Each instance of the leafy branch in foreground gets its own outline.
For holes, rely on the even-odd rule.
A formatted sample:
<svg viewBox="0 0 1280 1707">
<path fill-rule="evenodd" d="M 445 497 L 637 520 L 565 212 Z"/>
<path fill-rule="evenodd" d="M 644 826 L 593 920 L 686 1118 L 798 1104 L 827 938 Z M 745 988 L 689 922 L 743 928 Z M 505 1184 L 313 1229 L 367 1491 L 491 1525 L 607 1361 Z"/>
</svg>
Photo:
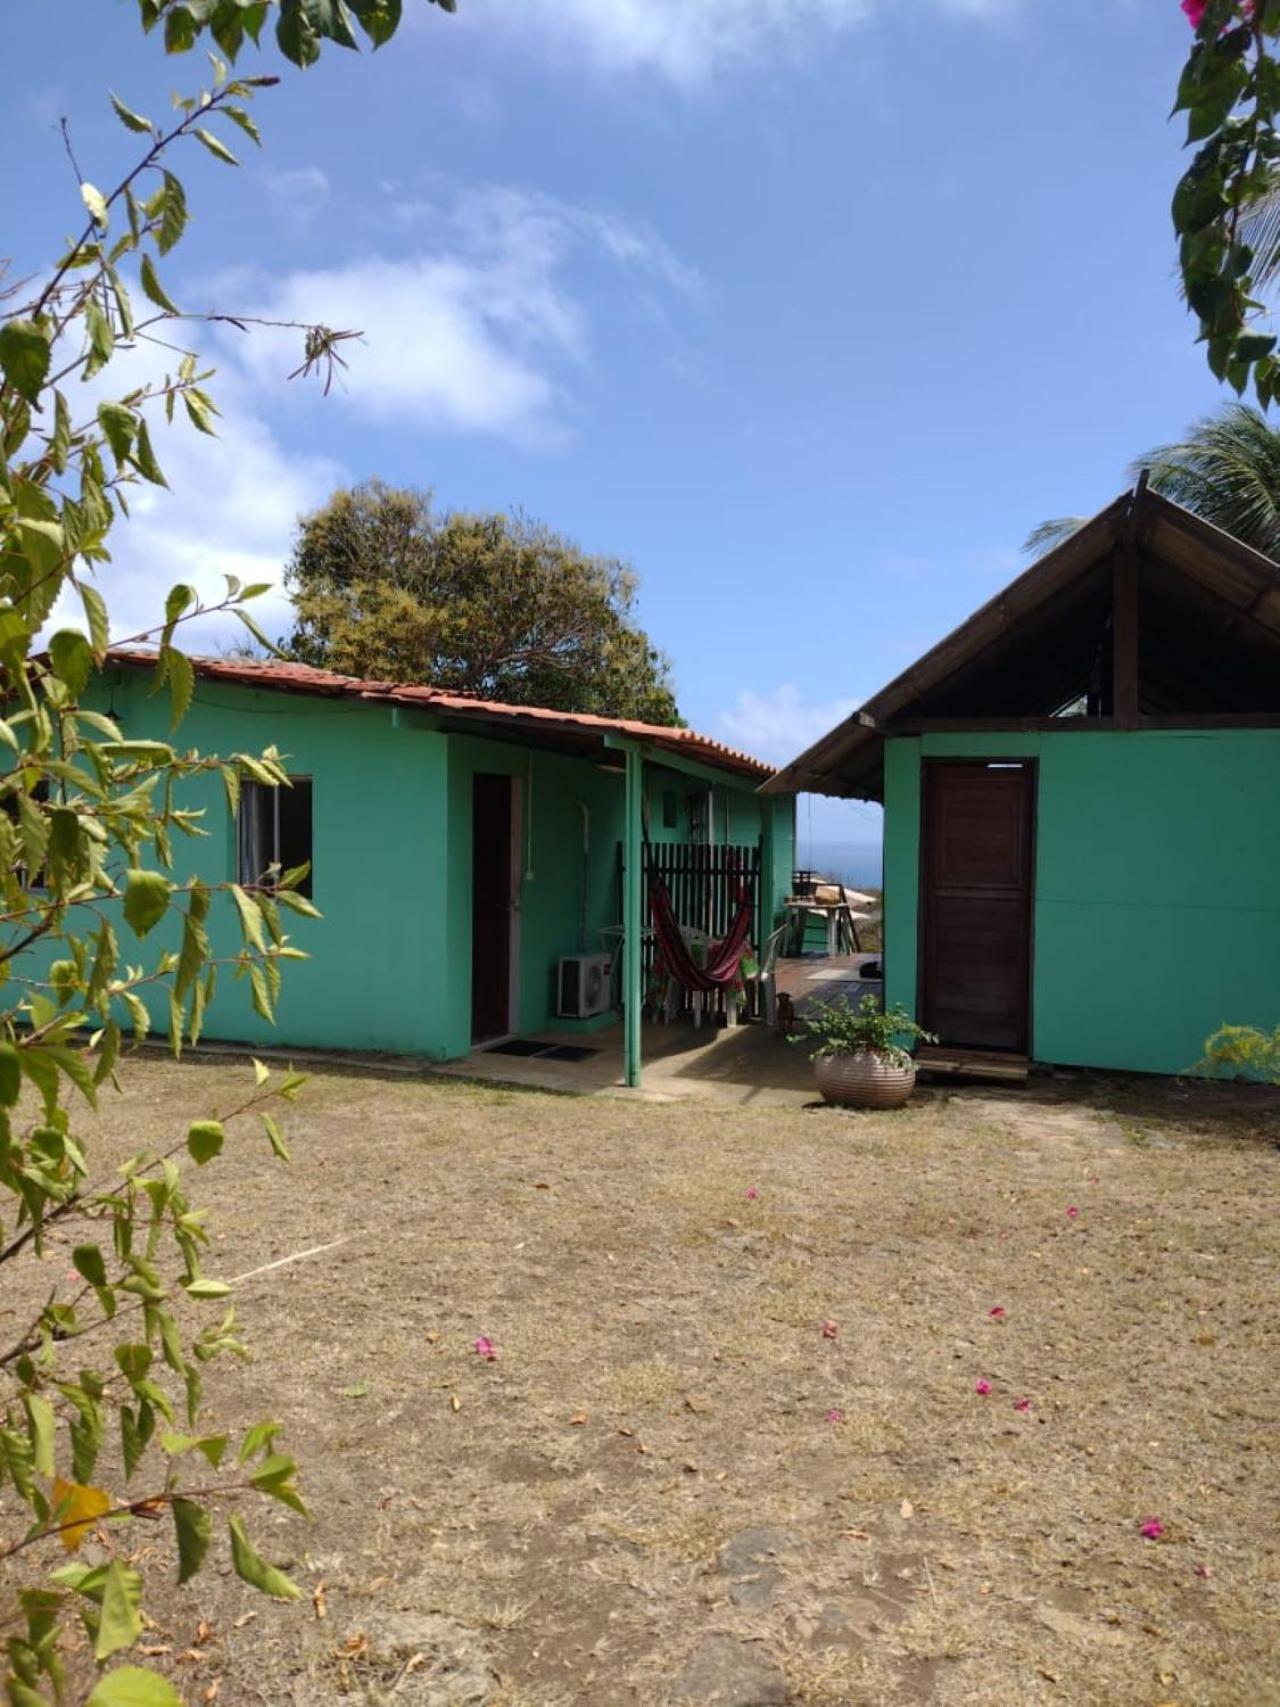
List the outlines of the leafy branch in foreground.
<svg viewBox="0 0 1280 1707">
<path fill-rule="evenodd" d="M 231 1566 L 251 1586 L 287 1598 L 298 1591 L 253 1548 L 238 1506 L 261 1496 L 303 1513 L 293 1460 L 276 1447 L 277 1423 L 262 1421 L 233 1438 L 210 1420 L 204 1376 L 218 1357 L 244 1355 L 227 1280 L 208 1272 L 205 1215 L 187 1194 L 187 1171 L 211 1165 L 249 1122 L 258 1125 L 270 1155 L 289 1159 L 278 1111 L 303 1082 L 259 1064 L 244 1097 L 113 1168 L 82 1115 L 119 1083 L 128 1052 L 159 1022 L 175 1054 L 198 1040 L 220 976 L 246 980 L 256 1012 L 272 1020 L 286 962 L 301 956 L 285 925 L 317 911 L 299 889 L 306 871 L 266 871 L 245 885 L 175 876 L 175 844 L 208 835 L 188 788 L 219 777 L 233 818 L 244 778 L 271 789 L 290 786 L 284 759 L 275 749 L 217 757 L 127 732 L 108 710 L 110 614 L 98 580 L 132 487 L 166 484 L 151 435 L 160 413 L 213 436 L 219 415 L 196 349 L 179 349 L 176 371 L 113 389 L 114 362 L 172 348 L 180 322 L 234 316 L 184 316 L 159 273 L 187 225 L 187 192 L 173 169 L 174 150 L 193 141 L 224 164 L 235 160 L 216 123 L 258 139 L 248 105 L 274 78 L 232 79 L 216 61 L 213 87 L 177 104 L 178 119 L 166 130 L 113 99 L 117 118 L 146 142 L 136 164 L 108 193 L 77 174 L 84 228 L 35 285 L 0 293 L 0 1271 L 5 1325 L 0 1344 L 0 1685 L 11 1707 L 86 1697 L 93 1707 L 172 1707 L 181 1697 L 159 1673 L 118 1661 L 143 1630 L 144 1563 L 157 1549 L 136 1545 L 137 1524 L 168 1522 L 178 1583 L 198 1572 L 214 1541 L 214 1510 L 224 1510 Z M 231 612 L 262 638 L 248 605 L 266 589 L 227 578 L 226 596 L 208 603 L 187 585 L 173 587 L 154 625 L 129 639 L 155 643 L 154 691 L 166 691 L 175 733 L 195 696 L 195 671 L 178 638 L 193 617 Z M 303 326 L 307 371 L 324 370 L 342 333 Z M 214 910 L 226 910 L 237 948 L 214 953 Z"/>
<path fill-rule="evenodd" d="M 1276 355 L 1276 336 L 1258 321 L 1265 308 L 1256 293 L 1276 271 L 1276 254 L 1256 246 L 1268 241 L 1267 209 L 1275 204 L 1280 158 L 1280 71 L 1273 53 L 1280 31 L 1280 0 L 1187 0 L 1183 7 L 1195 28 L 1195 40 L 1178 86 L 1174 111 L 1188 114 L 1187 140 L 1196 150 L 1176 189 L 1172 209 L 1183 288 L 1192 311 L 1196 314 L 1211 371 L 1242 395 L 1250 383 L 1264 409 L 1280 389 L 1280 363 Z"/>
</svg>

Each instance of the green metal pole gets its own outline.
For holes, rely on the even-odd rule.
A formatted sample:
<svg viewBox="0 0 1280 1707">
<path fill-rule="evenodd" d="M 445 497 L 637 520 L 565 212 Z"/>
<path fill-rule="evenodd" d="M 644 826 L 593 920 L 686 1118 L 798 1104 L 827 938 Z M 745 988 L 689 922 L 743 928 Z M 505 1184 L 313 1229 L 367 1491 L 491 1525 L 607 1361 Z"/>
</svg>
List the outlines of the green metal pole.
<svg viewBox="0 0 1280 1707">
<path fill-rule="evenodd" d="M 624 993 L 624 1054 L 625 1082 L 628 1087 L 639 1088 L 641 1083 L 642 1058 L 641 1053 L 643 873 L 642 811 L 643 787 L 643 758 L 639 748 L 626 748 L 625 790 L 624 933 L 623 989 Z"/>
</svg>

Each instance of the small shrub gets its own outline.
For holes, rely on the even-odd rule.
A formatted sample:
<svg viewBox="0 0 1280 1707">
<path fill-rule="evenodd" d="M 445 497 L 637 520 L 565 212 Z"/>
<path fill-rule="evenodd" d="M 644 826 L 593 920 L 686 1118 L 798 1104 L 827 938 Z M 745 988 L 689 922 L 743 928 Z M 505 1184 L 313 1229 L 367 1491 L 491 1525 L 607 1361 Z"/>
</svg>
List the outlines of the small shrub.
<svg viewBox="0 0 1280 1707">
<path fill-rule="evenodd" d="M 1220 1078 L 1244 1078 L 1261 1082 L 1280 1083 L 1280 1025 L 1272 1033 L 1253 1026 L 1225 1025 L 1207 1040 L 1203 1057 L 1194 1070 L 1200 1076 Z"/>
<path fill-rule="evenodd" d="M 937 1042 L 936 1037 L 919 1026 L 900 1004 L 885 1010 L 875 995 L 866 994 L 856 1010 L 846 997 L 841 996 L 816 1008 L 805 1017 L 803 1034 L 794 1040 L 808 1045 L 811 1058 L 868 1053 L 894 1065 L 903 1064 L 910 1058 L 906 1044 L 916 1042 Z"/>
</svg>

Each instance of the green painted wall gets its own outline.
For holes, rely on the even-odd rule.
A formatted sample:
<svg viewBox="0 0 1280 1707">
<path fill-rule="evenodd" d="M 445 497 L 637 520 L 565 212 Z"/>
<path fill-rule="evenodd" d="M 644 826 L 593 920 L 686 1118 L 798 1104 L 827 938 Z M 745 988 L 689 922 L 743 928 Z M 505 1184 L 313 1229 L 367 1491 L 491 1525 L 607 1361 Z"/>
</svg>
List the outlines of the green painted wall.
<svg viewBox="0 0 1280 1707">
<path fill-rule="evenodd" d="M 623 773 L 596 763 L 498 741 L 442 735 L 418 712 L 201 681 L 178 738 L 182 748 L 223 755 L 276 745 L 293 773 L 313 777 L 313 899 L 325 917 L 317 921 L 289 917 L 291 939 L 312 958 L 288 965 L 274 1029 L 253 1013 L 247 985 L 222 975 L 206 1035 L 238 1041 L 453 1057 L 471 1048 L 472 777 L 482 771 L 516 778 L 521 822 L 520 936 L 516 1030 L 534 1032 L 554 1022 L 556 963 L 561 955 L 607 947 L 600 930 L 621 920 L 616 852 L 623 833 Z M 207 838 L 175 840 L 175 878 L 225 882 L 235 877 L 236 837 L 220 780 L 214 776 L 188 783 L 181 804 L 206 809 Z M 789 877 L 791 802 L 756 796 L 747 787 L 717 789 L 719 826 L 731 811 L 744 840 L 754 841 L 763 823 L 771 824 L 778 844 L 765 860 Z M 167 698 L 150 697 L 148 675 L 121 669 L 101 701 L 129 736 L 168 738 Z M 657 823 L 663 790 L 675 791 L 681 820 L 666 838 L 688 836 L 687 797 L 706 788 L 692 776 L 649 765 L 645 776 Z M 210 925 L 215 954 L 233 955 L 241 942 L 230 899 L 216 901 Z M 177 931 L 136 944 L 121 926 L 124 958 L 151 963 L 159 946 L 177 946 Z M 52 954 L 24 956 L 23 974 L 39 978 Z M 152 1004 L 157 1031 L 164 1032 L 168 1013 L 162 1001 Z M 585 852 L 582 804 L 590 814 Z"/>
<path fill-rule="evenodd" d="M 443 1024 L 439 962 L 443 901 L 436 875 L 444 864 L 447 824 L 442 811 L 447 745 L 443 737 L 408 725 L 390 709 L 202 682 L 178 738 L 182 748 L 224 754 L 276 745 L 295 774 L 313 776 L 313 900 L 325 916 L 319 921 L 292 919 L 291 937 L 313 957 L 289 966 L 274 1029 L 252 1011 L 247 984 L 222 974 L 207 1032 L 234 1040 L 418 1053 Z M 183 791 L 182 804 L 206 808 L 207 838 L 174 838 L 175 877 L 227 881 L 235 876 L 235 834 L 220 778 L 196 778 Z M 121 670 L 107 703 L 129 736 L 168 738 L 166 699 L 149 697 L 147 677 Z M 240 945 L 230 899 L 217 899 L 209 923 L 215 953 L 232 954 Z M 131 953 L 130 933 L 120 927 L 124 958 L 153 960 L 160 931 Z M 152 1006 L 163 1031 L 163 1004 Z"/>
<path fill-rule="evenodd" d="M 885 754 L 886 998 L 915 1012 L 918 929 L 920 774 L 924 757 L 1035 758 L 1040 763 L 1034 907 L 1032 1053 L 1045 1062 L 1177 1073 L 1197 1061 L 1206 1037 L 1226 1020 L 1274 1028 L 1280 1015 L 1280 730 L 1054 732 L 1018 737 L 950 735 L 888 741 Z"/>
</svg>

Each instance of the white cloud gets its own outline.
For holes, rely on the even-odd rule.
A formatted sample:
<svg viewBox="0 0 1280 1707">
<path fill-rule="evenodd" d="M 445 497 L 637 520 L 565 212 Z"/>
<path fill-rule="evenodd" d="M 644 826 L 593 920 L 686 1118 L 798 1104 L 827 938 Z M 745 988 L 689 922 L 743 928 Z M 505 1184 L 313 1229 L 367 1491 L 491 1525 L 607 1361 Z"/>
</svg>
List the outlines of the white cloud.
<svg viewBox="0 0 1280 1707">
<path fill-rule="evenodd" d="M 833 727 L 849 716 L 863 701 L 856 698 L 839 698 L 823 702 L 807 701 L 793 684 L 784 684 L 768 692 L 742 689 L 735 704 L 717 718 L 716 734 L 727 743 L 780 767 L 792 760 Z"/>
<path fill-rule="evenodd" d="M 313 166 L 269 172 L 264 175 L 265 186 L 274 211 L 295 233 L 307 229 L 328 204 L 331 194 L 330 180 L 322 169 Z"/>
<path fill-rule="evenodd" d="M 243 583 L 266 582 L 279 586 L 299 515 L 323 502 L 346 473 L 334 459 L 287 450 L 257 412 L 254 400 L 234 374 L 222 373 L 209 386 L 221 411 L 217 439 L 195 432 L 179 408 L 170 427 L 159 408 L 148 411 L 156 454 L 168 482 L 167 488 L 140 483 L 127 488 L 130 516 L 117 520 L 110 537 L 111 562 L 97 567 L 95 579 L 108 604 L 114 639 L 127 639 L 152 628 L 162 616 L 165 592 L 179 581 L 194 585 L 205 603 L 226 596 L 225 574 L 237 575 Z M 102 395 L 119 395 L 154 372 L 154 362 L 141 353 L 117 358 L 94 385 Z M 246 635 L 235 618 L 200 619 L 184 628 L 185 644 L 197 650 L 216 649 L 221 642 Z M 273 638 L 285 629 L 289 604 L 281 591 L 257 599 L 248 609 Z M 84 626 L 78 598 L 64 598 L 51 625 Z"/>
<path fill-rule="evenodd" d="M 720 67 L 813 46 L 815 38 L 863 24 L 902 0 L 518 0 L 476 0 L 474 12 L 477 28 L 505 27 L 586 57 L 600 69 L 657 73 L 679 83 L 697 82 Z M 1015 11 L 1022 0 L 928 0 L 936 12 L 964 17 L 994 17 Z"/>
<path fill-rule="evenodd" d="M 589 360 L 593 335 L 578 270 L 603 264 L 636 278 L 644 289 L 695 294 L 700 284 L 654 233 L 605 212 L 574 207 L 546 196 L 501 187 L 459 188 L 431 180 L 411 194 L 389 185 L 387 219 L 414 240 L 417 252 L 401 258 L 369 256 L 335 267 L 259 279 L 248 273 L 219 282 L 220 297 L 233 288 L 245 314 L 361 330 L 364 342 L 345 347 L 349 365 L 339 378 L 347 407 L 374 422 L 402 421 L 427 430 L 501 434 L 525 441 L 558 437 L 570 407 L 570 380 Z M 282 355 L 280 335 L 260 331 L 226 345 L 254 381 L 274 383 L 296 363 L 296 334 Z"/>
<path fill-rule="evenodd" d="M 222 413 L 216 439 L 195 433 L 179 409 L 172 429 L 154 409 L 152 431 L 170 489 L 139 485 L 129 488 L 130 516 L 112 530 L 113 562 L 99 571 L 118 639 L 154 625 L 170 585 L 189 581 L 208 600 L 223 595 L 223 573 L 279 585 L 300 515 L 316 507 L 350 475 L 337 458 L 296 447 L 301 413 L 311 410 L 327 447 L 371 420 L 440 432 L 497 434 L 523 441 L 554 441 L 573 415 L 572 382 L 584 373 L 592 352 L 592 326 L 579 266 L 604 266 L 633 279 L 636 302 L 697 292 L 699 284 L 653 233 L 606 213 L 502 188 L 462 189 L 436 179 L 388 204 L 386 219 L 417 251 L 402 259 L 366 258 L 275 278 L 248 269 L 203 282 L 204 307 L 363 330 L 365 341 L 342 346 L 351 364 L 327 399 L 313 381 L 283 382 L 301 358 L 300 332 L 220 330 L 210 389 Z M 84 393 L 88 404 L 144 384 L 173 363 L 169 352 L 146 346 L 118 356 Z M 191 627 L 188 643 L 205 649 L 241 631 L 225 617 Z M 287 600 L 277 592 L 253 607 L 269 634 L 278 635 L 287 625 Z M 67 601 L 54 621 L 81 623 L 78 601 Z M 195 288 L 178 283 L 185 303 L 198 309 Z"/>
</svg>

